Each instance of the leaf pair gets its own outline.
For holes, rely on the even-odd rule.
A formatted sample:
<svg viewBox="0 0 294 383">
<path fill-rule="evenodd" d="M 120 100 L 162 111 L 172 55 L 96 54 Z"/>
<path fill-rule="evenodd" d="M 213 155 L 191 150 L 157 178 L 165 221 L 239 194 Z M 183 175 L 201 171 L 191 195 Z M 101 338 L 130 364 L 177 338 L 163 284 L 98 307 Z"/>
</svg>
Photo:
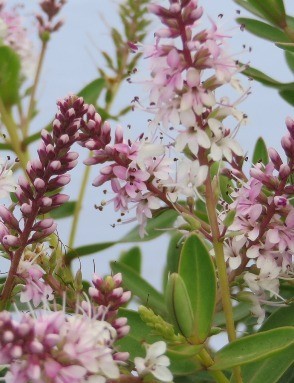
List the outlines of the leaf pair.
<svg viewBox="0 0 294 383">
<path fill-rule="evenodd" d="M 210 333 L 215 304 L 216 288 L 216 279 L 214 267 L 208 251 L 201 239 L 193 233 L 185 242 L 180 255 L 178 273 L 173 273 L 169 278 L 166 290 L 166 299 L 168 311 L 171 319 L 177 330 L 191 342 L 195 344 L 203 343 Z"/>
</svg>

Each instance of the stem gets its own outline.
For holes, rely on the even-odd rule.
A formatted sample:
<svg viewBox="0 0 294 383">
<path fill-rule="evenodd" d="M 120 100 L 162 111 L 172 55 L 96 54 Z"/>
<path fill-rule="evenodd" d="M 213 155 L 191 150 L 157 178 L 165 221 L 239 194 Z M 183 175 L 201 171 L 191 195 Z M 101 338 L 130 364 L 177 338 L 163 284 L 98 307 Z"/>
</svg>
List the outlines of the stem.
<svg viewBox="0 0 294 383">
<path fill-rule="evenodd" d="M 15 283 L 15 278 L 17 274 L 17 271 L 20 260 L 24 250 L 27 245 L 28 239 L 31 232 L 32 227 L 34 223 L 38 209 L 38 206 L 36 205 L 34 210 L 33 210 L 31 215 L 27 222 L 20 239 L 21 241 L 21 246 L 17 249 L 13 255 L 11 265 L 2 293 L 0 297 L 0 311 L 6 309 L 8 303 Z"/>
<path fill-rule="evenodd" d="M 211 367 L 214 363 L 214 361 L 208 351 L 205 348 L 201 350 L 201 351 L 199 354 L 201 361 L 206 368 L 207 368 Z M 229 381 L 225 375 L 220 371 L 212 371 L 208 370 L 208 371 L 214 378 L 218 383 L 229 383 Z"/>
<path fill-rule="evenodd" d="M 18 131 L 18 127 L 12 117 L 6 109 L 5 105 L 4 105 L 2 100 L 0 97 L 0 112 L 2 121 L 6 128 L 10 139 L 10 143 L 13 150 L 17 156 L 24 171 L 25 172 L 26 171 L 26 167 L 28 160 L 28 153 L 23 151 L 21 147 L 20 140 L 17 131 Z"/>
<path fill-rule="evenodd" d="M 43 64 L 45 56 L 47 46 L 47 42 L 43 41 L 41 50 L 39 58 L 35 75 L 34 82 L 32 88 L 29 104 L 28 110 L 25 122 L 23 129 L 23 136 L 24 140 L 27 137 L 29 126 L 33 112 L 34 108 L 35 97 L 36 93 L 37 87 L 39 83 L 41 71 Z"/>
<path fill-rule="evenodd" d="M 206 186 L 206 201 L 208 217 L 210 222 L 213 241 L 213 245 L 214 249 L 216 262 L 218 273 L 220 289 L 222 301 L 223 308 L 226 320 L 226 327 L 228 335 L 229 342 L 236 340 L 236 334 L 233 316 L 233 312 L 232 307 L 230 296 L 230 291 L 224 255 L 223 244 L 219 241 L 220 235 L 216 211 L 216 203 L 214 194 L 211 183 L 210 174 L 208 174 L 205 184 Z M 237 383 L 242 383 L 241 371 L 239 367 L 234 368 L 234 373 Z"/>
<path fill-rule="evenodd" d="M 74 241 L 78 226 L 78 223 L 81 210 L 82 202 L 84 198 L 90 174 L 91 168 L 90 166 L 86 166 L 85 169 L 81 183 L 81 185 L 78 198 L 75 206 L 73 219 L 72 222 L 69 240 L 69 248 L 72 248 L 74 245 Z"/>
</svg>

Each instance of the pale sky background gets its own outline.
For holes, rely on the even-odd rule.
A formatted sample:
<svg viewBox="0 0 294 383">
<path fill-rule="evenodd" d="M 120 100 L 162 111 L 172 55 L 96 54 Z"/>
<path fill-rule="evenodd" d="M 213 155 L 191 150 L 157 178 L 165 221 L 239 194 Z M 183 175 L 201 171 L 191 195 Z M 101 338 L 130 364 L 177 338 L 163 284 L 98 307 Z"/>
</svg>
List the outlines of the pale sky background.
<svg viewBox="0 0 294 383">
<path fill-rule="evenodd" d="M 93 0 L 69 0 L 62 13 L 65 24 L 59 32 L 52 36 L 46 58 L 38 95 L 40 113 L 33 125 L 33 129 L 38 130 L 48 123 L 56 112 L 55 101 L 71 92 L 77 92 L 89 82 L 98 77 L 97 66 L 102 66 L 103 62 L 98 49 L 104 49 L 111 53 L 111 47 L 106 24 L 113 25 L 119 28 L 116 13 L 117 4 L 113 1 Z M 284 118 L 293 112 L 291 106 L 281 99 L 275 90 L 252 82 L 252 95 L 243 103 L 241 108 L 249 117 L 249 124 L 238 133 L 238 139 L 251 156 L 253 147 L 258 136 L 262 135 L 268 145 L 280 148 L 279 140 L 285 132 Z M 101 213 L 92 207 L 104 197 L 99 190 L 89 184 L 81 216 L 76 243 L 78 245 L 109 241 L 120 238 L 134 226 L 130 225 L 123 225 L 113 229 L 109 226 L 116 220 L 111 204 Z M 253 47 L 252 53 L 239 56 L 241 62 L 250 59 L 252 65 L 281 81 L 293 81 L 293 76 L 286 65 L 283 56 L 283 52 L 270 43 L 255 37 L 246 32 L 240 32 L 237 26 L 231 31 L 234 36 L 231 42 L 233 54 L 243 51 L 242 44 Z M 164 236 L 157 240 L 145 243 L 142 247 L 144 255 L 143 275 L 157 287 L 161 289 L 161 276 L 168 242 L 168 238 Z M 91 260 L 95 259 L 97 273 L 105 274 L 110 272 L 108 262 L 117 258 L 121 250 L 128 249 L 132 245 L 124 244 L 82 259 L 82 270 L 85 278 L 90 279 L 94 268 Z M 205 13 L 216 19 L 218 14 L 225 14 L 221 22 L 226 30 L 235 25 L 236 9 L 240 9 L 232 0 L 203 0 L 198 2 L 205 7 Z M 124 84 L 113 108 L 113 112 L 130 102 L 135 95 L 143 94 L 140 85 Z M 139 110 L 121 119 L 122 126 L 132 123 L 134 138 L 146 128 L 146 116 Z M 77 196 L 83 167 L 79 166 L 72 174 L 73 178 L 71 185 L 67 190 L 73 201 Z M 62 220 L 60 224 L 59 232 L 64 244 L 68 239 L 70 220 Z M 36 10 L 38 2 L 34 0 L 25 1 L 27 15 L 31 17 Z M 285 1 L 288 14 L 294 14 L 294 2 L 290 0 Z M 156 27 L 155 21 L 150 27 L 150 35 L 152 39 Z M 98 168 L 92 168 L 91 181 L 98 173 Z M 16 0 L 8 0 L 8 4 L 15 4 Z M 241 10 L 241 16 L 247 16 L 246 12 Z M 81 159 L 87 154 L 83 152 Z M 100 20 L 102 14 L 104 21 Z"/>
</svg>

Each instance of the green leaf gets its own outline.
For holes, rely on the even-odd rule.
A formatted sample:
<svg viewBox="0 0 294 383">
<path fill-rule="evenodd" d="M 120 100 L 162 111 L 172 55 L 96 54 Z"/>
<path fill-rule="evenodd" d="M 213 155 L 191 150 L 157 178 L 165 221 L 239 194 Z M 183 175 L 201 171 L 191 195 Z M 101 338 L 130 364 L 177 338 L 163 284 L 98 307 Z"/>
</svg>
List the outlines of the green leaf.
<svg viewBox="0 0 294 383">
<path fill-rule="evenodd" d="M 248 0 L 249 3 L 263 15 L 263 17 L 272 23 L 280 27 L 284 27 L 286 23 L 285 20 L 286 18 L 284 5 L 282 0 Z"/>
<path fill-rule="evenodd" d="M 294 52 L 294 43 L 275 43 L 276 46 L 282 49 L 287 51 Z"/>
<path fill-rule="evenodd" d="M 140 248 L 136 246 L 137 247 L 133 247 L 127 251 L 122 252 L 122 253 L 119 259 L 120 262 L 130 267 L 136 272 L 139 274 L 141 273 L 141 269 L 142 257 L 141 250 Z"/>
<path fill-rule="evenodd" d="M 105 86 L 105 81 L 103 78 L 99 78 L 94 80 L 85 86 L 78 94 L 79 97 L 83 97 L 84 101 L 88 104 L 92 104 L 95 105 L 97 101 L 97 100 Z"/>
<path fill-rule="evenodd" d="M 143 238 L 140 239 L 138 225 L 119 241 L 120 243 L 133 242 L 143 242 L 151 240 L 156 238 L 163 234 L 164 234 L 164 229 L 172 227 L 173 222 L 175 221 L 178 215 L 176 211 L 168 209 L 168 210 L 163 211 L 157 216 L 149 220 L 146 227 L 147 235 Z"/>
<path fill-rule="evenodd" d="M 200 343 L 204 342 L 210 332 L 210 330 L 214 313 L 216 293 L 216 277 L 214 267 L 209 252 L 204 244 L 197 235 L 193 234 L 186 240 L 181 252 L 179 266 L 179 273 L 185 283 L 189 296 L 194 317 L 194 324 L 195 336 Z"/>
<path fill-rule="evenodd" d="M 289 40 L 287 36 L 281 31 L 275 27 L 261 21 L 248 18 L 237 18 L 238 23 L 245 25 L 245 29 L 255 35 L 264 39 L 274 42 L 289 42 Z"/>
<path fill-rule="evenodd" d="M 216 353 L 215 358 L 215 364 L 209 368 L 212 370 L 227 369 L 237 366 L 246 364 L 254 361 L 254 362 L 268 357 L 286 349 L 294 345 L 294 327 L 283 327 L 247 336 L 230 343 Z"/>
<path fill-rule="evenodd" d="M 114 261 L 110 263 L 113 273 L 122 273 L 123 286 L 127 289 L 131 291 L 134 295 L 138 297 L 146 307 L 150 307 L 155 313 L 157 313 L 163 317 L 166 317 L 166 311 L 165 307 L 164 298 L 162 294 L 160 293 L 151 285 L 129 266 L 119 262 Z"/>
<path fill-rule="evenodd" d="M 237 322 L 249 316 L 251 312 L 250 310 L 253 304 L 245 302 L 241 302 L 236 306 L 233 307 L 233 312 L 234 322 Z M 226 323 L 224 312 L 217 312 L 219 313 L 215 314 L 213 322 L 214 326 L 224 326 Z"/>
<path fill-rule="evenodd" d="M 17 103 L 19 98 L 20 76 L 20 72 L 21 66 L 19 56 L 10 48 L 6 46 L 1 46 L 0 49 L 0 96 L 5 106 L 11 106 Z"/>
<path fill-rule="evenodd" d="M 290 90 L 285 89 L 287 90 L 280 90 L 279 93 L 281 97 L 289 103 L 289 104 L 294 106 L 294 89 L 288 89 Z"/>
<path fill-rule="evenodd" d="M 76 203 L 76 201 L 70 201 L 65 203 L 59 207 L 51 211 L 50 216 L 54 219 L 60 219 L 68 217 L 72 215 L 73 215 L 75 209 Z"/>
<path fill-rule="evenodd" d="M 288 66 L 293 73 L 294 73 L 294 53 L 291 52 L 289 51 L 285 51 L 285 55 L 286 61 L 288 65 Z M 293 45 L 293 52 L 294 52 L 294 43 Z"/>
<path fill-rule="evenodd" d="M 286 307 L 282 307 L 277 310 L 267 318 L 267 319 L 259 330 L 259 332 L 285 326 L 294 326 L 294 305 L 293 305 Z"/>
<path fill-rule="evenodd" d="M 289 352 L 291 350 L 287 349 L 275 355 L 257 362 L 250 363 L 242 367 L 242 375 L 245 383 L 257 383 L 262 382 L 273 383 L 280 382 L 280 377 L 284 374 L 286 370 L 290 368 L 293 361 L 293 353 Z M 270 330 L 281 326 L 294 325 L 294 305 L 289 307 L 283 307 L 275 311 L 266 321 L 259 330 L 259 332 Z M 285 383 L 292 381 L 290 380 L 285 380 Z"/>
<path fill-rule="evenodd" d="M 255 145 L 252 162 L 255 164 L 258 162 L 262 161 L 263 164 L 268 164 L 269 160 L 267 149 L 266 145 L 262 137 L 259 137 Z"/>
<path fill-rule="evenodd" d="M 273 87 L 279 89 L 287 89 L 293 87 L 294 83 L 282 83 L 274 79 L 255 68 L 251 67 L 246 67 L 241 73 L 267 86 Z"/>
</svg>

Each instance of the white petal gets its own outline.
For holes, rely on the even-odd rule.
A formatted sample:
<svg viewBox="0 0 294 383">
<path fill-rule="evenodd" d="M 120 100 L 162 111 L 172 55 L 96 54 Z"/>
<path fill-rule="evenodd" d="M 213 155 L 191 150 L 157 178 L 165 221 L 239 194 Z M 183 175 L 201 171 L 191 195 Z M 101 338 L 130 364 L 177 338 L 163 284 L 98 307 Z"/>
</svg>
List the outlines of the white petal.
<svg viewBox="0 0 294 383">
<path fill-rule="evenodd" d="M 206 149 L 210 148 L 211 143 L 209 138 L 205 131 L 204 131 L 200 129 L 198 130 L 197 131 L 197 139 L 200 146 Z"/>
<path fill-rule="evenodd" d="M 190 127 L 195 125 L 195 117 L 194 113 L 192 109 L 188 109 L 190 110 L 181 111 L 180 114 L 180 118 L 182 125 L 187 126 L 185 127 Z"/>
<path fill-rule="evenodd" d="M 163 382 L 170 382 L 173 380 L 173 376 L 169 370 L 169 369 L 163 366 L 157 366 L 155 370 L 152 371 L 152 373 L 155 377 L 156 378 Z"/>
</svg>

